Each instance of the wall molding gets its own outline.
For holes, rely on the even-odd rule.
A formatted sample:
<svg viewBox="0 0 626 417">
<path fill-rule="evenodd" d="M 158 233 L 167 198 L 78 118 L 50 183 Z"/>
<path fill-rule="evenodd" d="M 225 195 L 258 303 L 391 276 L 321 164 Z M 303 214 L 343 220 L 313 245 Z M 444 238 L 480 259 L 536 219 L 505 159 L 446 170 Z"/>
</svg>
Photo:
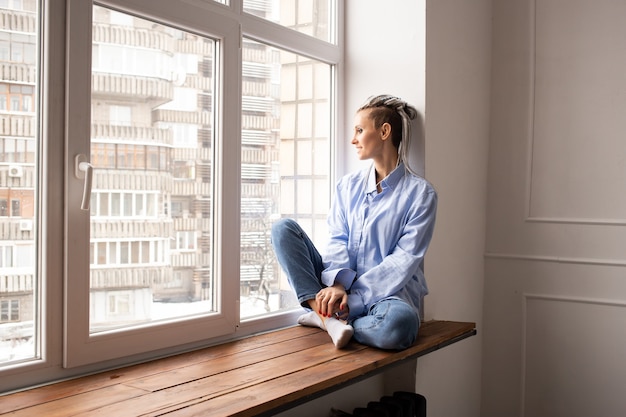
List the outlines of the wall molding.
<svg viewBox="0 0 626 417">
<path fill-rule="evenodd" d="M 526 222 L 537 223 L 570 224 L 626 226 L 626 218 L 622 219 L 585 218 L 567 217 L 535 216 L 532 213 L 533 175 L 533 165 L 535 142 L 535 128 L 536 100 L 537 46 L 537 0 L 529 0 L 529 33 L 528 73 L 529 77 L 528 100 L 528 122 L 526 166 L 527 166 L 525 191 L 526 195 Z"/>
<path fill-rule="evenodd" d="M 587 305 L 597 305 L 609 307 L 617 307 L 626 308 L 626 300 L 621 300 L 598 298 L 567 296 L 562 296 L 550 294 L 532 293 L 522 293 L 522 320 L 521 351 L 520 374 L 521 378 L 520 393 L 520 416 L 525 416 L 527 363 L 527 351 L 528 341 L 527 337 L 528 319 L 528 305 L 529 301 L 563 302 Z"/>
<path fill-rule="evenodd" d="M 527 216 L 525 219 L 526 222 L 533 223 L 542 223 L 565 224 L 594 225 L 622 226 L 626 226 L 626 219 L 605 219 L 597 218 L 599 219 L 589 218 L 578 218 L 556 217 L 539 217 Z"/>
<path fill-rule="evenodd" d="M 626 307 L 626 300 L 599 298 L 567 296 L 563 296 L 551 294 L 533 293 L 523 293 L 522 295 L 524 304 L 523 307 L 525 313 L 528 301 L 531 300 L 535 300 L 576 303 L 617 307 Z M 526 324 L 526 315 L 524 313 L 524 324 Z"/>
<path fill-rule="evenodd" d="M 487 259 L 495 259 L 517 261 L 539 262 L 543 262 L 567 264 L 574 264 L 600 266 L 609 266 L 626 267 L 626 259 L 608 259 L 592 258 L 570 257 L 549 256 L 541 255 L 532 255 L 518 254 L 502 253 L 487 252 L 483 255 Z"/>
</svg>

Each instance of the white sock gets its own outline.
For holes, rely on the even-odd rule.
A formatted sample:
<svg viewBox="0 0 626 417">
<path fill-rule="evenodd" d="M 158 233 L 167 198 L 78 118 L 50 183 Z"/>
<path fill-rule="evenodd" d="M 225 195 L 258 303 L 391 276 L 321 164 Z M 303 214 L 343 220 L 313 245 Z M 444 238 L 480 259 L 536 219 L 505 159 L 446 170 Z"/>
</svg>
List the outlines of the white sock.
<svg viewBox="0 0 626 417">
<path fill-rule="evenodd" d="M 309 312 L 301 315 L 298 319 L 298 324 L 311 327 L 318 327 L 326 331 L 326 327 L 325 327 L 321 317 L 314 311 Z"/>
<path fill-rule="evenodd" d="M 339 349 L 345 347 L 352 337 L 354 332 L 353 328 L 345 322 L 332 317 L 323 319 L 314 311 L 311 311 L 302 315 L 298 319 L 298 324 L 311 327 L 318 327 L 328 332 L 335 346 Z"/>
<path fill-rule="evenodd" d="M 324 324 L 328 333 L 331 337 L 336 348 L 340 349 L 346 346 L 351 339 L 354 333 L 354 330 L 352 326 L 341 320 L 332 317 L 324 319 Z"/>
</svg>

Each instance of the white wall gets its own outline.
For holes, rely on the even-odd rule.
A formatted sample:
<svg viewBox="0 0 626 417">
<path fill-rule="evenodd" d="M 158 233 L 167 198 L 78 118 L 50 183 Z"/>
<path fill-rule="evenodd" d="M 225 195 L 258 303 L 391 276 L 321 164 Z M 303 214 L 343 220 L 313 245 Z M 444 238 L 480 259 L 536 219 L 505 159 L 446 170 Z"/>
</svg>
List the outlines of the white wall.
<svg viewBox="0 0 626 417">
<path fill-rule="evenodd" d="M 483 290 L 487 160 L 488 151 L 491 26 L 491 0 L 431 0 L 393 0 L 393 5 L 374 0 L 346 0 L 346 37 L 345 88 L 346 140 L 345 167 L 350 170 L 356 167 L 349 143 L 351 122 L 354 111 L 365 98 L 372 94 L 389 93 L 403 97 L 425 114 L 426 176 L 436 187 L 440 198 L 435 234 L 426 261 L 426 275 L 431 293 L 426 299 L 426 319 L 430 318 L 477 322 L 479 335 L 418 359 L 416 390 L 427 397 L 429 417 L 479 416 L 480 405 L 482 294 Z"/>
<path fill-rule="evenodd" d="M 498 0 L 493 2 L 493 60 L 491 130 L 489 169 L 488 226 L 486 247 L 482 416 L 487 417 L 626 416 L 626 365 L 621 358 L 626 350 L 626 251 L 626 192 L 625 90 L 626 57 L 624 53 L 626 2 L 609 0 Z"/>
<path fill-rule="evenodd" d="M 491 1 L 428 0 L 426 11 L 426 175 L 435 185 L 440 195 L 436 231 L 426 262 L 426 273 L 431 292 L 426 301 L 426 317 L 477 322 L 478 336 L 436 352 L 418 360 L 417 389 L 429 400 L 429 417 L 478 416 L 480 411 L 482 312 L 486 215 L 487 166 L 489 127 L 490 69 L 491 39 Z"/>
<path fill-rule="evenodd" d="M 393 8 L 389 3 L 373 0 L 345 0 L 345 60 L 342 86 L 345 94 L 344 112 L 345 116 L 344 125 L 339 127 L 339 141 L 343 141 L 339 156 L 337 172 L 339 176 L 352 171 L 365 164 L 358 160 L 350 141 L 352 137 L 353 119 L 356 110 L 369 96 L 381 94 L 392 94 L 400 97 L 412 104 L 423 114 L 425 106 L 425 0 L 393 0 Z"/>
</svg>

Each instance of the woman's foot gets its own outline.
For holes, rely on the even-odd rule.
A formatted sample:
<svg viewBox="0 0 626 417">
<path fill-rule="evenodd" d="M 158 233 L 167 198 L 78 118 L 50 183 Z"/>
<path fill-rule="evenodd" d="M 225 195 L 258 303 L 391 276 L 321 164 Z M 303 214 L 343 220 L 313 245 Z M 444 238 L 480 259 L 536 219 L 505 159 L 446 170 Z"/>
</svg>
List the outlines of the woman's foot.
<svg viewBox="0 0 626 417">
<path fill-rule="evenodd" d="M 315 311 L 311 311 L 302 315 L 298 319 L 298 324 L 311 327 L 318 327 L 328 332 L 335 346 L 340 349 L 346 346 L 351 339 L 354 333 L 353 327 L 341 320 L 332 317 L 330 318 L 322 318 Z"/>
</svg>

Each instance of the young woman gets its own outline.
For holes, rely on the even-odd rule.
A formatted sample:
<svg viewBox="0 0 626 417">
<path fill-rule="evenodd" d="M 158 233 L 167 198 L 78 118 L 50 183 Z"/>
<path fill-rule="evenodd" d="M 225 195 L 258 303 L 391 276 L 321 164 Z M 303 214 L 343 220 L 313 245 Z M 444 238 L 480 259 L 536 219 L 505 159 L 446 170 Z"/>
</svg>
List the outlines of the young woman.
<svg viewBox="0 0 626 417">
<path fill-rule="evenodd" d="M 330 238 L 326 253 L 322 256 L 299 225 L 291 219 L 283 219 L 275 223 L 272 229 L 272 242 L 277 258 L 306 313 L 299 317 L 298 324 L 320 327 L 328 332 L 337 348 L 343 348 L 352 337 L 360 343 L 384 349 L 405 349 L 415 342 L 420 324 L 420 302 L 428 291 L 421 265 L 433 233 L 438 195 L 430 184 L 411 170 L 408 164 L 408 148 L 410 137 L 410 120 L 416 117 L 417 109 L 395 96 L 382 95 L 370 98 L 356 113 L 352 142 L 361 160 L 371 159 L 373 164 L 369 168 L 345 176 L 338 182 L 328 218 Z"/>
</svg>

